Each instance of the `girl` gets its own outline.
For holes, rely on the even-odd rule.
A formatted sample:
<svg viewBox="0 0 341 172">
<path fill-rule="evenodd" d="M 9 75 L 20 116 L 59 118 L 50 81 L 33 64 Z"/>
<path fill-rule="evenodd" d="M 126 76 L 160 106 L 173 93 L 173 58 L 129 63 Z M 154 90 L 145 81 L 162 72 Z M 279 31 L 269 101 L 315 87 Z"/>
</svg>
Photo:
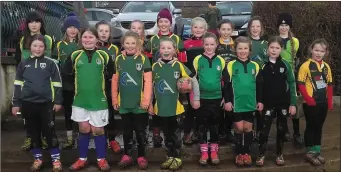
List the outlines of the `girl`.
<svg viewBox="0 0 341 172">
<path fill-rule="evenodd" d="M 97 46 L 99 49 L 105 51 L 109 56 L 113 62 L 114 62 L 119 53 L 119 51 L 118 47 L 110 43 L 110 39 L 111 31 L 110 24 L 105 21 L 99 21 L 95 26 L 99 35 L 99 40 Z M 121 150 L 119 143 L 115 140 L 116 136 L 115 129 L 115 125 L 114 110 L 112 106 L 111 89 L 111 80 L 110 76 L 106 82 L 106 92 L 108 104 L 109 118 L 109 124 L 105 127 L 106 131 L 106 135 L 108 138 L 109 146 L 112 150 L 115 153 L 119 153 Z"/>
<path fill-rule="evenodd" d="M 35 11 L 30 11 L 27 15 L 25 19 L 26 24 L 24 32 L 24 35 L 20 40 L 16 48 L 15 58 L 18 65 L 20 63 L 22 59 L 27 59 L 29 58 L 31 54 L 30 49 L 30 43 L 34 35 L 39 34 L 45 35 L 44 36 L 44 37 L 46 45 L 44 55 L 48 57 L 51 57 L 51 55 L 53 44 L 52 38 L 48 35 L 46 33 L 44 26 L 44 22 L 42 17 Z M 26 138 L 21 148 L 24 150 L 29 150 L 31 147 L 31 138 L 27 131 L 26 133 Z M 46 148 L 47 145 L 45 139 L 43 139 L 43 148 Z M 25 120 L 24 118 L 24 122 L 25 124 Z"/>
<path fill-rule="evenodd" d="M 194 93 L 194 97 L 191 103 L 193 108 L 197 109 L 200 105 L 200 101 L 199 88 L 198 83 L 195 77 L 195 73 L 190 72 L 190 70 L 175 58 L 176 54 L 176 44 L 169 38 L 163 38 L 160 42 L 160 54 L 161 58 L 157 62 L 153 64 L 153 74 L 154 92 L 156 100 L 155 107 L 154 107 L 156 116 L 157 115 L 160 117 L 162 129 L 164 133 L 165 139 L 165 144 L 168 149 L 167 160 L 160 165 L 162 169 L 176 170 L 180 168 L 182 164 L 182 161 L 178 153 L 179 152 L 177 143 L 180 138 L 178 138 L 178 134 L 180 129 L 177 121 L 178 115 L 184 112 L 184 108 L 179 99 L 179 93 L 177 87 L 177 80 L 182 77 L 191 77 L 193 86 Z M 155 114 L 153 113 L 152 108 L 152 104 L 149 110 L 151 114 Z"/>
<path fill-rule="evenodd" d="M 184 63 L 188 60 L 187 59 L 183 43 L 179 36 L 176 35 L 171 32 L 172 18 L 172 16 L 170 12 L 167 8 L 163 8 L 159 13 L 157 17 L 157 25 L 159 30 L 158 34 L 151 37 L 149 41 L 146 45 L 145 50 L 146 55 L 150 58 L 152 58 L 151 61 L 154 62 L 159 58 L 160 40 L 161 39 L 165 37 L 171 38 L 176 44 L 177 46 L 177 56 L 179 61 Z M 153 116 L 153 137 L 154 147 L 161 147 L 162 145 L 162 138 L 160 135 L 159 122 L 160 120 L 158 116 Z"/>
<path fill-rule="evenodd" d="M 192 20 L 191 25 L 191 29 L 192 37 L 184 42 L 185 50 L 186 48 L 186 53 L 188 58 L 186 63 L 185 64 L 191 71 L 191 72 L 195 73 L 195 71 L 193 65 L 193 61 L 196 56 L 201 54 L 204 52 L 202 38 L 203 36 L 206 32 L 208 27 L 206 22 L 204 18 L 198 17 L 197 17 Z M 183 143 L 186 145 L 190 145 L 198 141 L 198 137 L 197 124 L 195 127 L 194 131 L 192 135 L 190 134 L 193 127 L 195 114 L 194 115 L 194 110 L 192 106 L 188 106 L 188 108 L 184 122 L 184 130 Z M 189 100 L 189 94 L 185 94 L 187 95 L 187 100 Z"/>
<path fill-rule="evenodd" d="M 219 21 L 218 27 L 217 29 L 220 37 L 218 46 L 217 50 L 217 54 L 224 58 L 226 64 L 231 61 L 236 59 L 236 57 L 234 49 L 234 42 L 232 38 L 231 37 L 233 31 L 233 27 L 234 27 L 231 21 L 227 19 L 226 19 Z M 220 141 L 226 140 L 230 142 L 235 142 L 234 135 L 233 137 L 232 130 L 232 125 L 233 121 L 231 112 L 226 112 L 222 109 L 221 115 L 221 119 L 219 125 L 219 133 Z"/>
<path fill-rule="evenodd" d="M 138 156 L 137 160 L 139 168 L 142 170 L 148 168 L 148 163 L 145 157 L 146 131 L 146 126 L 147 126 L 149 117 L 146 110 L 147 110 L 151 99 L 152 91 L 152 75 L 150 63 L 144 55 L 140 55 L 136 56 L 142 47 L 138 34 L 132 31 L 128 31 L 122 38 L 122 43 L 124 50 L 125 48 L 126 55 L 119 55 L 116 59 L 115 65 L 116 71 L 112 78 L 112 104 L 115 110 L 118 110 L 121 115 L 124 126 L 123 140 L 124 142 L 124 153 L 118 165 L 122 168 L 132 165 L 133 161 L 132 156 L 132 147 L 133 131 L 135 131 L 138 144 Z"/>
<path fill-rule="evenodd" d="M 248 35 L 251 42 L 252 48 L 251 46 L 252 51 L 251 56 L 251 60 L 257 62 L 259 66 L 261 66 L 268 61 L 267 51 L 268 45 L 267 41 L 263 39 L 264 34 L 265 30 L 262 18 L 259 16 L 254 16 L 249 20 L 248 25 Z M 260 117 L 261 115 L 257 110 L 255 113 L 256 119 L 256 126 L 253 127 L 256 128 L 256 133 L 255 135 L 257 140 L 262 126 Z"/>
<path fill-rule="evenodd" d="M 321 145 L 322 129 L 328 110 L 333 110 L 333 104 L 332 100 L 333 96 L 333 86 L 332 75 L 330 66 L 323 60 L 328 54 L 329 50 L 329 46 L 325 39 L 317 39 L 311 44 L 310 48 L 311 58 L 301 65 L 298 75 L 298 86 L 301 93 L 304 99 L 305 103 L 303 104 L 303 108 L 306 120 L 306 129 L 304 134 L 305 144 L 307 149 L 306 160 L 315 165 L 320 165 L 325 163 L 325 159 L 320 155 Z"/>
<path fill-rule="evenodd" d="M 252 165 L 252 160 L 250 155 L 250 146 L 252 142 L 253 138 L 252 126 L 253 122 L 253 114 L 255 110 L 262 111 L 263 109 L 261 88 L 261 77 L 259 74 L 259 65 L 255 62 L 249 60 L 251 49 L 251 44 L 250 40 L 246 37 L 239 37 L 235 40 L 236 44 L 236 51 L 238 59 L 232 61 L 228 63 L 227 68 L 228 75 L 224 78 L 224 97 L 225 103 L 224 107 L 226 111 L 233 111 L 234 113 L 235 136 L 237 140 L 236 147 L 236 151 L 237 155 L 235 161 L 236 164 L 240 166 L 244 165 Z"/>
<path fill-rule="evenodd" d="M 138 20 L 133 20 L 135 21 L 132 21 L 130 28 L 130 30 L 135 32 L 138 33 L 140 40 L 143 46 L 141 47 L 145 47 L 147 42 L 145 40 L 146 36 L 145 38 L 145 32 L 144 23 L 142 21 Z"/>
<path fill-rule="evenodd" d="M 72 109 L 72 114 L 71 119 L 78 123 L 79 129 L 78 145 L 79 153 L 79 158 L 69 169 L 72 171 L 79 170 L 85 167 L 87 163 L 87 155 L 91 131 L 93 135 L 96 148 L 97 159 L 97 163 L 100 170 L 109 170 L 110 168 L 105 158 L 106 156 L 106 140 L 104 128 L 108 123 L 108 106 L 105 89 L 105 80 L 112 75 L 112 68 L 113 64 L 111 59 L 105 51 L 99 50 L 96 47 L 99 37 L 97 31 L 94 29 L 84 29 L 81 34 L 81 41 L 82 49 L 73 52 L 70 57 L 68 57 L 64 65 L 65 74 L 74 75 L 75 93 Z"/>
<path fill-rule="evenodd" d="M 218 133 L 218 126 L 220 115 L 220 104 L 222 100 L 222 95 L 221 80 L 222 76 L 225 66 L 225 60 L 220 56 L 215 53 L 218 43 L 217 37 L 213 33 L 207 32 L 203 37 L 203 41 L 205 53 L 196 57 L 193 62 L 193 65 L 199 79 L 200 97 L 200 107 L 197 114 L 199 129 L 199 137 L 200 143 L 201 157 L 199 163 L 203 165 L 207 165 L 209 156 L 213 165 L 219 164 L 218 149 L 219 149 L 218 142 L 219 138 Z M 207 130 L 211 131 L 210 132 L 210 144 L 208 146 L 207 134 Z M 210 145 L 210 157 L 207 153 Z"/>
<path fill-rule="evenodd" d="M 62 68 L 66 59 L 75 51 L 79 48 L 78 42 L 79 40 L 79 34 L 80 22 L 78 18 L 74 13 L 69 13 L 63 24 L 63 31 L 65 32 L 63 40 L 57 43 L 57 54 L 59 63 Z M 63 147 L 61 148 L 65 149 L 69 149 L 73 148 L 74 144 L 73 135 L 73 122 L 71 119 L 72 109 L 72 105 L 74 94 L 73 82 L 67 82 L 71 80 L 68 79 L 69 75 L 65 75 L 64 76 L 62 72 L 63 88 L 63 103 L 65 120 L 65 124 L 67 135 L 67 140 Z M 60 70 L 63 71 L 63 69 Z"/>
<path fill-rule="evenodd" d="M 290 65 L 287 61 L 283 60 L 279 53 L 282 51 L 283 46 L 281 38 L 277 36 L 269 38 L 269 46 L 267 51 L 269 57 L 268 61 L 263 65 L 262 70 L 260 74 L 263 80 L 263 94 L 264 110 L 260 120 L 262 120 L 264 127 L 262 127 L 259 138 L 259 155 L 256 162 L 257 166 L 264 166 L 265 153 L 267 145 L 268 137 L 271 127 L 273 120 L 273 118 L 277 118 L 277 136 L 276 140 L 277 150 L 277 154 L 276 165 L 283 165 L 285 164 L 282 153 L 286 131 L 287 118 L 291 115 L 295 115 L 296 111 L 296 107 L 295 107 L 297 99 L 296 94 L 296 90 L 294 73 Z"/>
<path fill-rule="evenodd" d="M 30 38 L 28 45 L 30 48 L 31 53 L 28 59 L 25 59 L 20 62 L 17 69 L 16 78 L 14 84 L 14 89 L 12 115 L 16 116 L 20 109 L 24 118 L 25 116 L 27 131 L 32 139 L 32 151 L 35 160 L 30 169 L 32 171 L 36 171 L 41 169 L 43 164 L 42 159 L 42 151 L 41 132 L 46 137 L 47 143 L 52 160 L 53 171 L 62 171 L 62 166 L 60 160 L 60 154 L 58 142 L 54 129 L 53 111 L 58 111 L 61 109 L 62 97 L 62 89 L 61 80 L 58 67 L 56 63 L 48 57 L 44 56 L 44 53 L 46 45 L 44 35 L 37 34 Z"/>
</svg>

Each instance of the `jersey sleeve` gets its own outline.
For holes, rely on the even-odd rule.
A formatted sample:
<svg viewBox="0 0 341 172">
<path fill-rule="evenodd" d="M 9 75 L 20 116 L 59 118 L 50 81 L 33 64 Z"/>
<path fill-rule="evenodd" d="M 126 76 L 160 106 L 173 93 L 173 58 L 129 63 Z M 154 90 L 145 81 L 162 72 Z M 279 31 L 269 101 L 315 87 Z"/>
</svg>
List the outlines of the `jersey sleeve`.
<svg viewBox="0 0 341 172">
<path fill-rule="evenodd" d="M 53 87 L 52 89 L 54 89 L 54 103 L 60 105 L 61 105 L 63 100 L 62 99 L 62 83 L 60 74 L 59 69 L 56 63 L 52 62 L 51 64 L 52 72 L 51 80 Z"/>
<path fill-rule="evenodd" d="M 235 61 L 232 61 L 228 63 L 226 68 L 225 71 L 224 73 L 223 71 L 223 78 L 224 86 L 223 85 L 224 92 L 223 90 L 224 94 L 224 97 L 225 103 L 231 102 L 233 101 L 233 97 L 232 80 L 232 73 L 233 65 Z"/>
<path fill-rule="evenodd" d="M 199 60 L 201 56 L 202 55 L 199 55 L 195 57 L 193 61 L 193 66 L 195 70 L 196 74 L 198 74 Z"/>
<path fill-rule="evenodd" d="M 12 103 L 14 107 L 21 107 L 21 102 L 20 98 L 21 96 L 21 91 L 24 84 L 23 76 L 24 68 L 25 65 L 22 63 L 25 61 L 21 61 L 18 65 L 16 74 L 14 84 L 14 88 L 12 100 Z"/>
<path fill-rule="evenodd" d="M 299 69 L 297 81 L 299 85 L 300 84 L 305 85 L 306 80 L 308 76 L 309 69 L 308 68 L 309 62 L 305 62 L 304 65 L 303 63 Z"/>
<path fill-rule="evenodd" d="M 179 62 L 178 62 L 180 66 L 181 74 L 182 77 L 190 77 L 191 78 L 195 76 L 195 73 L 192 73 L 183 63 Z"/>
<path fill-rule="evenodd" d="M 331 69 L 329 65 L 325 63 L 325 64 L 327 68 L 327 74 L 326 78 L 327 82 L 328 85 L 332 85 L 333 83 L 332 74 Z"/>
</svg>

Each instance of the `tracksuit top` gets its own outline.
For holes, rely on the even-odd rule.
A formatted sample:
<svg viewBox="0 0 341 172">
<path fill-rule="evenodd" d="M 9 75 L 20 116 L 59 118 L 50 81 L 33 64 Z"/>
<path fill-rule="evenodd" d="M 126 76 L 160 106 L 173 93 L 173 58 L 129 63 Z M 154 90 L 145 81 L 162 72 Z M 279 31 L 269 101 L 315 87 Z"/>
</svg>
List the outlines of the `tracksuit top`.
<svg viewBox="0 0 341 172">
<path fill-rule="evenodd" d="M 262 97 L 261 90 L 262 86 L 261 85 L 261 77 L 259 73 L 260 71 L 259 65 L 255 62 L 249 60 L 243 61 L 239 60 L 241 59 L 237 59 L 232 61 L 227 64 L 227 69 L 226 69 L 228 73 L 224 79 L 225 84 L 224 85 L 224 89 L 225 89 L 224 93 L 225 103 L 229 102 L 233 102 L 234 109 L 233 107 L 234 112 L 248 112 L 256 110 L 256 106 L 257 102 L 261 102 L 261 95 Z"/>
<path fill-rule="evenodd" d="M 211 58 L 208 57 L 203 54 L 194 58 L 193 65 L 196 72 L 199 84 L 200 92 L 200 98 L 203 99 L 217 99 L 222 98 L 222 87 L 221 80 L 225 66 L 225 61 L 221 56 L 217 55 L 215 55 Z"/>
<path fill-rule="evenodd" d="M 221 39 L 219 39 L 219 43 L 217 48 L 216 53 L 220 56 L 225 60 L 226 64 L 231 61 L 236 59 L 237 57 L 235 53 L 235 51 L 234 42 L 232 38 L 231 38 L 229 43 L 227 44 Z"/>
<path fill-rule="evenodd" d="M 178 115 L 184 113 L 184 106 L 180 103 L 179 98 L 179 94 L 177 86 L 177 80 L 182 77 L 192 77 L 196 75 L 193 73 L 183 64 L 176 59 L 173 60 L 166 63 L 160 59 L 159 61 L 153 64 L 152 69 L 153 73 L 154 93 L 156 101 L 154 108 L 155 114 L 159 116 L 166 117 Z"/>
<path fill-rule="evenodd" d="M 185 41 L 184 40 L 184 45 L 186 52 L 187 58 L 187 62 L 184 64 L 193 72 L 195 72 L 193 65 L 194 58 L 199 55 L 204 53 L 203 42 L 202 43 L 202 38 L 198 38 L 193 36 L 194 37 L 190 37 L 192 38 Z"/>
<path fill-rule="evenodd" d="M 30 56 L 29 58 L 21 61 L 18 66 L 16 76 L 14 83 L 14 92 L 12 102 L 14 107 L 20 107 L 22 102 L 22 101 L 26 101 L 36 103 L 54 102 L 54 104 L 62 104 L 62 86 L 60 74 L 57 64 L 50 58 L 45 56 L 39 57 Z"/>
<path fill-rule="evenodd" d="M 71 74 L 74 76 L 75 92 L 73 106 L 79 107 L 91 111 L 106 110 L 108 106 L 105 89 L 105 81 L 107 78 L 112 76 L 113 64 L 108 54 L 104 51 L 96 49 L 90 50 L 81 49 L 73 52 L 70 57 L 66 60 L 63 68 L 66 74 Z"/>
<path fill-rule="evenodd" d="M 288 39 L 284 39 L 282 38 L 284 42 L 284 47 L 280 54 L 281 57 L 288 62 L 289 62 L 289 63 L 293 69 L 295 69 L 294 62 L 295 62 L 296 54 L 299 48 L 299 40 L 297 38 L 293 37 L 292 40 L 293 40 L 294 50 L 295 54 L 292 54 L 291 41 L 287 38 Z"/>
<path fill-rule="evenodd" d="M 290 105 L 295 107 L 297 99 L 296 86 L 294 74 L 293 70 L 288 62 L 284 60 L 280 57 L 277 57 L 275 64 L 269 61 L 265 63 L 262 67 L 261 74 L 263 81 L 263 98 L 264 108 L 272 108 L 276 107 L 283 108 L 288 108 Z"/>
</svg>

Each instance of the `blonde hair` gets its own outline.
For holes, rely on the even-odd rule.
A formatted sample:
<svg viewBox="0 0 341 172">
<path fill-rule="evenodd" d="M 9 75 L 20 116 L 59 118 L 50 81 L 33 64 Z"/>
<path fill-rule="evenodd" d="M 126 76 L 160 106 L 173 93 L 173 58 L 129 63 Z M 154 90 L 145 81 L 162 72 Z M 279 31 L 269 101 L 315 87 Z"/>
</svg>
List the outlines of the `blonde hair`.
<svg viewBox="0 0 341 172">
<path fill-rule="evenodd" d="M 142 44 L 139 38 L 139 37 L 138 33 L 131 31 L 127 31 L 123 37 L 121 39 L 121 45 L 124 45 L 124 43 L 127 37 L 133 37 L 136 41 L 136 45 L 137 45 L 136 49 L 139 51 L 142 51 Z"/>
<path fill-rule="evenodd" d="M 208 29 L 208 25 L 205 19 L 201 17 L 196 17 L 192 19 L 191 23 L 191 27 L 192 27 L 196 24 L 200 23 L 204 24 L 204 27 L 206 31 Z"/>
<path fill-rule="evenodd" d="M 144 23 L 140 20 L 136 20 L 132 21 L 129 28 L 130 28 L 131 31 L 132 24 L 135 23 L 139 23 L 142 25 L 143 33 L 142 31 L 143 35 L 140 39 L 144 40 L 145 38 L 145 28 Z"/>
</svg>

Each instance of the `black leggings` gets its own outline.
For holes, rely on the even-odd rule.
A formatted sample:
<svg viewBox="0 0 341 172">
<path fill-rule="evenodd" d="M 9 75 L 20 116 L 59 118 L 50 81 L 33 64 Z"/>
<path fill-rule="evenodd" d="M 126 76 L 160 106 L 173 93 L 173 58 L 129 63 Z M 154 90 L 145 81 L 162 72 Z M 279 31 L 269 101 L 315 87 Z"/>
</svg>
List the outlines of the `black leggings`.
<svg viewBox="0 0 341 172">
<path fill-rule="evenodd" d="M 195 109 L 193 109 L 190 103 L 189 94 L 186 94 L 187 99 L 188 103 L 188 107 L 185 114 L 186 115 L 184 121 L 184 134 L 190 134 L 190 133 L 193 128 L 195 133 L 198 129 L 197 125 L 195 121 L 196 120 L 198 119 L 196 118 L 195 117 L 195 111 L 196 113 Z"/>
<path fill-rule="evenodd" d="M 45 103 L 39 103 L 25 102 L 26 101 L 22 102 L 22 106 L 21 111 L 26 121 L 26 126 L 28 134 L 31 136 L 32 140 L 32 147 L 35 148 L 41 148 L 42 145 L 41 140 L 41 132 L 45 138 L 46 137 L 47 144 L 49 149 L 54 148 L 58 148 L 59 144 L 58 143 L 57 137 L 55 133 L 54 126 L 54 122 L 53 105 L 51 102 Z"/>
<path fill-rule="evenodd" d="M 71 119 L 72 111 L 72 106 L 74 97 L 74 93 L 73 91 L 63 90 L 63 104 L 64 112 L 65 122 L 65 126 L 67 131 L 73 130 L 72 126 L 73 124 L 73 120 Z"/>
<path fill-rule="evenodd" d="M 180 142 L 180 138 L 181 132 L 179 128 L 178 120 L 178 116 L 171 116 L 169 117 L 160 117 L 160 121 L 161 127 L 163 131 L 164 135 L 165 145 L 167 147 L 168 151 L 168 157 L 179 157 L 178 149 L 181 147 Z"/>
<path fill-rule="evenodd" d="M 110 141 L 111 141 L 115 140 L 116 136 L 116 128 L 117 124 L 114 116 L 114 110 L 112 104 L 112 98 L 111 96 L 107 96 L 108 107 L 109 117 L 109 121 L 108 125 L 107 125 L 103 128 L 105 128 L 106 135 L 109 140 Z"/>
<path fill-rule="evenodd" d="M 310 147 L 318 145 L 321 145 L 322 131 L 323 125 L 325 121 L 328 110 L 328 108 L 327 103 L 321 103 L 323 104 L 318 104 L 315 106 L 308 106 L 307 104 L 303 104 L 303 108 L 306 120 L 306 129 L 304 134 L 305 144 L 306 147 Z"/>
<path fill-rule="evenodd" d="M 143 157 L 145 156 L 146 136 L 146 129 L 148 122 L 149 118 L 148 114 L 138 114 L 128 113 L 126 114 L 121 114 L 123 125 L 123 129 L 124 129 L 123 133 L 124 149 L 124 153 L 127 155 L 131 156 L 132 154 L 133 135 L 133 131 L 135 131 L 137 143 L 138 143 L 138 157 Z"/>
<path fill-rule="evenodd" d="M 225 134 L 223 133 L 227 134 L 231 132 L 233 121 L 233 112 L 229 112 L 224 110 L 225 109 L 222 109 L 220 114 L 221 116 L 219 123 L 219 134 Z"/>
<path fill-rule="evenodd" d="M 276 151 L 277 155 L 282 155 L 282 152 L 284 144 L 285 136 L 287 129 L 286 124 L 287 126 L 287 117 L 289 116 L 288 109 L 276 108 L 272 109 L 268 109 L 264 110 L 262 115 L 260 119 L 263 126 L 260 131 L 259 142 L 259 147 L 260 155 L 263 156 L 265 155 L 268 140 L 269 134 L 272 124 L 274 118 L 277 118 L 277 122 L 276 124 L 277 128 L 276 141 Z"/>
<path fill-rule="evenodd" d="M 198 117 L 199 133 L 199 138 L 200 144 L 204 144 L 208 142 L 207 137 L 207 132 L 209 129 L 210 133 L 210 142 L 213 143 L 217 143 L 219 139 L 218 132 L 218 127 L 220 116 L 221 118 L 220 111 L 221 113 L 220 108 L 221 99 L 201 99 L 200 102 L 200 107 L 198 110 L 197 119 Z"/>
</svg>

